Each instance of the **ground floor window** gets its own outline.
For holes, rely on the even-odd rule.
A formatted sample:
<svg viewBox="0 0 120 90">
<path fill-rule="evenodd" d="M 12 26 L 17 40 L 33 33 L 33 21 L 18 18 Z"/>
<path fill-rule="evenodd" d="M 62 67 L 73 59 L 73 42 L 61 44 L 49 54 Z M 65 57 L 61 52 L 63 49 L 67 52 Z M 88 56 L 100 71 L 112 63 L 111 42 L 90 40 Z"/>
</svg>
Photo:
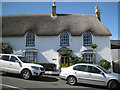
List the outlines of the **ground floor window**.
<svg viewBox="0 0 120 90">
<path fill-rule="evenodd" d="M 29 62 L 36 62 L 37 60 L 37 52 L 25 52 L 25 56 Z"/>
<path fill-rule="evenodd" d="M 92 63 L 93 55 L 93 53 L 84 53 L 83 55 L 83 59 L 87 60 L 86 61 L 86 62 L 91 63 Z"/>
</svg>

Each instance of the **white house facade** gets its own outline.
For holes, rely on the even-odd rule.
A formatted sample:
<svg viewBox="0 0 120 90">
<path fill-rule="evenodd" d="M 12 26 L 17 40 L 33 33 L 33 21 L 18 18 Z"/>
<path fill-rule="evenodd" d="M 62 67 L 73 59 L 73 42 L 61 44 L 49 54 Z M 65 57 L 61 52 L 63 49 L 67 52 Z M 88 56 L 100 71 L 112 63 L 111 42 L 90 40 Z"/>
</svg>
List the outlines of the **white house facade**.
<svg viewBox="0 0 120 90">
<path fill-rule="evenodd" d="M 3 24 L 2 29 L 2 41 L 5 42 L 9 42 L 13 48 L 15 54 L 21 54 L 26 56 L 24 57 L 28 58 L 28 60 L 32 62 L 47 63 L 54 63 L 57 65 L 57 69 L 58 69 L 65 66 L 69 66 L 70 60 L 70 56 L 65 54 L 64 55 L 59 53 L 59 51 L 63 51 L 63 52 L 67 51 L 72 53 L 71 56 L 76 57 L 80 57 L 86 59 L 87 62 L 90 63 L 92 62 L 92 56 L 95 55 L 95 63 L 97 63 L 102 60 L 105 59 L 111 62 L 112 62 L 111 50 L 110 43 L 110 38 L 111 34 L 109 30 L 102 24 L 100 20 L 99 12 L 100 11 L 96 10 L 95 15 L 84 15 L 64 14 L 56 14 L 56 8 L 55 3 L 54 1 L 52 8 L 52 15 L 48 14 L 30 15 L 11 15 L 3 16 L 2 20 Z M 98 47 L 94 50 L 89 46 L 93 43 L 96 43 Z M 97 9 L 99 8 L 94 8 Z"/>
</svg>

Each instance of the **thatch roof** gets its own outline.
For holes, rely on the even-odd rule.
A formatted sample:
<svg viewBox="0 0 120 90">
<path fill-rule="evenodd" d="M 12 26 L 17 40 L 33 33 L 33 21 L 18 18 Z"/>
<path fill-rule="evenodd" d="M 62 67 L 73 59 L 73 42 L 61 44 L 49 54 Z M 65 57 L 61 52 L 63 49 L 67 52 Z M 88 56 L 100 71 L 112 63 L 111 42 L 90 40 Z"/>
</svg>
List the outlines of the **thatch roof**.
<svg viewBox="0 0 120 90">
<path fill-rule="evenodd" d="M 36 15 L 10 15 L 2 16 L 2 36 L 4 37 L 19 36 L 23 36 L 27 33 L 26 32 L 30 31 L 34 32 L 37 36 L 58 36 L 61 32 L 65 31 L 69 32 L 72 36 L 79 36 L 83 34 L 83 33 L 87 31 L 91 31 L 94 35 L 99 36 L 110 36 L 111 34 L 109 30 L 99 21 L 95 15 L 84 15 L 62 14 L 58 14 L 56 18 L 51 17 L 51 15 L 49 14 L 40 14 Z"/>
</svg>

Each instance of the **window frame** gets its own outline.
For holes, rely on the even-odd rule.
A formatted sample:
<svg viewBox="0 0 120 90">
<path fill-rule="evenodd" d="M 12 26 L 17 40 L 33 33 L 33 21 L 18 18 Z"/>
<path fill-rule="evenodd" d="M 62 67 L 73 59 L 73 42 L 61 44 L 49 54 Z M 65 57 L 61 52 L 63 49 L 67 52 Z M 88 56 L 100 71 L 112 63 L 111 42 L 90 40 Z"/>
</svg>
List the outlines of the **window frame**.
<svg viewBox="0 0 120 90">
<path fill-rule="evenodd" d="M 90 46 L 92 43 L 92 33 L 88 31 L 89 32 L 85 32 L 83 35 L 83 46 Z M 89 36 L 88 37 L 88 35 L 89 35 Z M 86 37 L 87 37 L 87 38 L 86 39 Z M 89 42 L 89 43 L 88 44 L 88 42 Z"/>
<path fill-rule="evenodd" d="M 87 72 L 90 73 L 96 74 L 100 74 L 102 71 L 97 68 L 98 67 L 93 66 L 88 66 L 87 68 Z M 88 67 L 92 67 L 99 71 L 99 73 L 95 72 L 92 72 L 88 70 L 90 68 Z M 93 71 L 93 69 L 91 70 Z"/>
<path fill-rule="evenodd" d="M 8 55 L 3 55 L 2 54 L 1 59 L 5 61 L 10 61 L 10 56 Z M 8 56 L 9 57 L 8 60 L 3 59 L 4 56 Z"/>
<path fill-rule="evenodd" d="M 25 52 L 25 56 L 29 62 L 37 62 L 37 52 Z M 28 57 L 31 58 L 31 55 L 33 60 L 29 60 Z M 30 53 L 29 54 L 29 55 L 26 54 Z M 33 54 L 30 54 L 31 53 Z"/>
<path fill-rule="evenodd" d="M 35 46 L 35 34 L 32 32 L 28 32 L 26 36 L 26 47 L 31 47 Z M 28 39 L 28 37 L 29 37 L 29 38 Z M 32 37 L 34 38 L 31 38 Z"/>
<path fill-rule="evenodd" d="M 64 46 L 69 46 L 69 33 L 68 32 L 63 32 L 60 34 L 60 46 L 64 47 Z M 65 43 L 63 44 L 63 42 Z M 66 39 L 66 41 L 65 40 Z M 66 36 L 65 36 L 66 35 Z M 65 38 L 66 37 L 66 38 Z M 63 41 L 64 40 L 64 41 Z"/>
<path fill-rule="evenodd" d="M 17 57 L 13 56 L 12 55 L 9 60 L 9 61 L 13 62 L 17 62 L 16 61 L 17 60 L 18 61 L 19 61 Z M 15 61 L 13 61 L 11 59 L 12 57 L 16 58 L 16 60 Z"/>
<path fill-rule="evenodd" d="M 77 65 L 73 67 L 73 70 L 84 72 L 87 72 L 87 67 L 89 66 L 85 65 Z M 79 67 L 80 66 L 85 66 L 86 67 L 85 71 L 83 70 L 79 70 L 75 69 L 75 67 Z"/>
<path fill-rule="evenodd" d="M 85 59 L 87 63 L 92 63 L 92 58 L 94 54 L 93 53 L 84 53 L 84 54 L 82 54 L 82 58 Z M 86 60 L 86 58 L 88 59 L 88 56 L 91 56 L 91 57 L 89 57 L 90 60 Z M 91 54 L 91 55 L 87 55 L 87 54 Z M 86 55 L 87 55 L 87 58 Z"/>
</svg>

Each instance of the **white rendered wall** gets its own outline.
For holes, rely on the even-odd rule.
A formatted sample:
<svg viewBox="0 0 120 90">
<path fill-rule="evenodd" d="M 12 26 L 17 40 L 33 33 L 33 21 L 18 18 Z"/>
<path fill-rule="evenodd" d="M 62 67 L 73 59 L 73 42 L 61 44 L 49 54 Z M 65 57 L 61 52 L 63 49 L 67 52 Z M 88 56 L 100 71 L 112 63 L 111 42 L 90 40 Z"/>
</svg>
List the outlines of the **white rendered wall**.
<svg viewBox="0 0 120 90">
<path fill-rule="evenodd" d="M 60 45 L 60 35 L 58 36 L 35 36 L 35 47 L 26 47 L 26 39 L 25 35 L 24 37 L 6 37 L 2 38 L 3 43 L 4 42 L 8 42 L 12 45 L 13 49 L 17 52 L 22 51 L 27 48 L 34 48 L 38 50 L 38 54 L 36 55 L 38 55 L 37 62 L 44 63 L 55 63 L 57 66 L 57 70 L 60 66 L 60 57 L 58 53 L 57 54 L 57 50 L 61 48 Z M 110 61 L 111 63 L 112 59 L 110 45 L 110 41 L 108 36 L 92 36 L 92 43 L 95 43 L 99 46 L 95 49 L 97 53 L 96 54 L 96 61 L 97 63 L 101 60 L 105 59 Z M 73 56 L 76 56 L 81 57 L 81 51 L 88 50 L 86 49 L 91 49 L 90 45 L 89 47 L 84 47 L 83 44 L 83 39 L 81 35 L 81 37 L 77 36 L 71 36 L 70 34 L 69 41 L 70 45 L 67 47 L 70 48 L 72 51 L 73 49 Z"/>
</svg>

